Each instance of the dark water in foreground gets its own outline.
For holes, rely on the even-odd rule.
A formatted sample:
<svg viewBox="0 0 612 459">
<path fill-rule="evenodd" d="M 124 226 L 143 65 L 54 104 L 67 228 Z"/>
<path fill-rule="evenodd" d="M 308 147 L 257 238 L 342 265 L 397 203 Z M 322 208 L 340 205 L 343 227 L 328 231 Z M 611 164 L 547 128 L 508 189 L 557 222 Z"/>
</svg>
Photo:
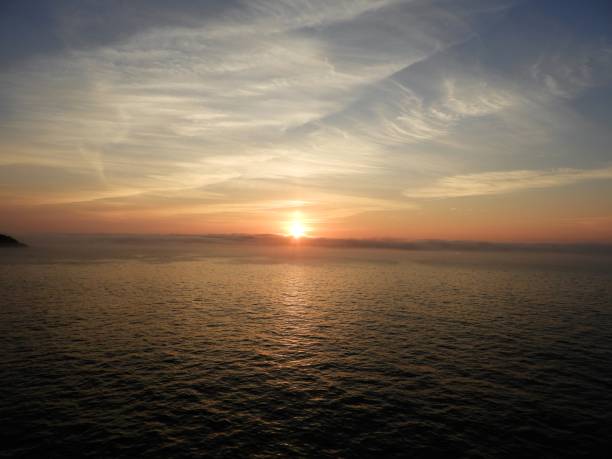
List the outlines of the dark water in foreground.
<svg viewBox="0 0 612 459">
<path fill-rule="evenodd" d="M 612 438 L 612 264 L 610 258 L 561 255 L 423 253 L 285 248 L 191 247 L 158 249 L 123 246 L 89 252 L 65 248 L 0 252 L 0 452 L 7 456 L 58 457 L 79 456 L 102 457 L 272 457 L 605 457 Z"/>
</svg>

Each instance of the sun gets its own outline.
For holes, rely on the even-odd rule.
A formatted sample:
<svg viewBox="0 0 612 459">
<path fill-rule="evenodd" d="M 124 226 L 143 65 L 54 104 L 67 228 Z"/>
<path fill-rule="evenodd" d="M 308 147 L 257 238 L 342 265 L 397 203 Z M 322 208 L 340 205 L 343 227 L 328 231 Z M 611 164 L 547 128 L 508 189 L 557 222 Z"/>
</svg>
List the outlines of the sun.
<svg viewBox="0 0 612 459">
<path fill-rule="evenodd" d="M 304 236 L 306 232 L 306 230 L 304 226 L 301 221 L 297 220 L 295 220 L 291 223 L 290 228 L 290 232 L 291 236 L 295 239 L 298 239 Z"/>
</svg>

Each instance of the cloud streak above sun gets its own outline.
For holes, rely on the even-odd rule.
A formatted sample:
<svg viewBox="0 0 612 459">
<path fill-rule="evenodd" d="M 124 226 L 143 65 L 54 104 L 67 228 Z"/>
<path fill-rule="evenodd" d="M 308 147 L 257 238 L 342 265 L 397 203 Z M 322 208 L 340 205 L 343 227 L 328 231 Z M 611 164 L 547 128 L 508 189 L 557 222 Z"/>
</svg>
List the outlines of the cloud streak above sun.
<svg viewBox="0 0 612 459">
<path fill-rule="evenodd" d="M 183 232 L 282 232 L 282 224 L 296 208 L 308 217 L 313 234 L 426 237 L 434 224 L 444 224 L 452 238 L 457 199 L 470 199 L 469 207 L 484 210 L 490 204 L 477 198 L 504 195 L 516 201 L 539 199 L 541 190 L 559 190 L 550 198 L 560 207 L 569 186 L 587 202 L 592 194 L 612 190 L 609 128 L 612 96 L 612 34 L 606 24 L 611 11 L 604 1 L 588 9 L 553 2 L 380 0 L 376 1 L 262 1 L 179 2 L 171 8 L 162 2 L 134 2 L 130 8 L 113 0 L 97 6 L 67 1 L 42 3 L 37 21 L 14 5 L 8 12 L 7 35 L 31 38 L 0 54 L 5 63 L 0 78 L 0 193 L 9 227 L 21 231 L 41 230 Z M 547 236 L 544 221 L 537 233 L 527 237 L 517 220 L 515 237 L 588 239 L 612 237 L 611 228 L 598 227 L 595 233 L 581 234 L 580 227 L 554 226 Z M 609 222 L 612 201 L 568 210 L 564 218 Z M 495 237 L 475 221 L 475 237 Z M 446 207 L 423 199 L 450 200 Z M 65 224 L 51 221 L 54 214 Z"/>
</svg>

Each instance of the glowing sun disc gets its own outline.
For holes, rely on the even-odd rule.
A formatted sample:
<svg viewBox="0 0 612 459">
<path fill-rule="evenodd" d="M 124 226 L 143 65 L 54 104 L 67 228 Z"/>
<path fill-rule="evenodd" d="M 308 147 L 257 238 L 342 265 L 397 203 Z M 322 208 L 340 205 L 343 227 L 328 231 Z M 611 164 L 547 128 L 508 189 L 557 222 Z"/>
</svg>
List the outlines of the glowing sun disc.
<svg viewBox="0 0 612 459">
<path fill-rule="evenodd" d="M 290 233 L 293 238 L 298 239 L 305 235 L 306 231 L 306 230 L 302 223 L 298 221 L 293 221 L 291 224 L 290 229 Z"/>
</svg>

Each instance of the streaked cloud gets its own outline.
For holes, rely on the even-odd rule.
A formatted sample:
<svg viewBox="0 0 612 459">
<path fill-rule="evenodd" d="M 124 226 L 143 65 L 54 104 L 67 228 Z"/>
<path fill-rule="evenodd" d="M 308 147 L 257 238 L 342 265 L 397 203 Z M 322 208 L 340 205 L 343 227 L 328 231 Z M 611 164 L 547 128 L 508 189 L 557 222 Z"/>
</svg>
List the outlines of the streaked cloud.
<svg viewBox="0 0 612 459">
<path fill-rule="evenodd" d="M 612 100 L 612 44 L 607 7 L 579 8 L 544 0 L 536 5 L 516 0 L 338 0 L 279 0 L 178 2 L 171 8 L 157 0 L 127 4 L 111 0 L 97 9 L 64 1 L 47 3 L 38 13 L 45 26 L 36 32 L 27 22 L 28 14 L 14 6 L 15 24 L 5 24 L 6 33 L 33 39 L 0 54 L 6 65 L 0 75 L 0 177 L 8 177 L 0 187 L 2 201 L 31 215 L 42 205 L 47 211 L 121 223 L 143 215 L 151 219 L 195 219 L 202 228 L 214 218 L 231 226 L 246 218 L 276 219 L 299 206 L 321 227 L 353 217 L 367 219 L 375 212 L 399 216 L 428 209 L 422 198 L 494 195 L 609 179 L 611 133 L 605 122 L 612 114 L 600 100 Z"/>
<path fill-rule="evenodd" d="M 588 170 L 574 169 L 561 169 L 546 171 L 524 170 L 496 172 L 489 172 L 452 176 L 439 179 L 429 186 L 418 189 L 405 191 L 404 194 L 409 197 L 420 198 L 450 198 L 472 196 L 502 194 L 531 189 L 556 187 L 578 183 L 584 181 L 595 180 L 612 179 L 612 167 L 601 169 Z"/>
</svg>

